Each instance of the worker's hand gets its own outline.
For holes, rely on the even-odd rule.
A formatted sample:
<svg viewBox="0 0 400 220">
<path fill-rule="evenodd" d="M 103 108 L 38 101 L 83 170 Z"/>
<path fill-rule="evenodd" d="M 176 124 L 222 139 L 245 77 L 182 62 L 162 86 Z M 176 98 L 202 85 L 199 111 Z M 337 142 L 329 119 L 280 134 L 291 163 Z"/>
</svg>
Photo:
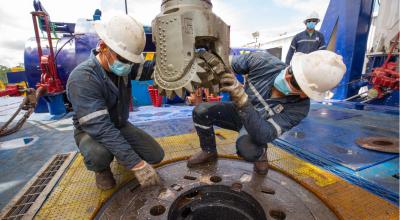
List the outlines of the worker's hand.
<svg viewBox="0 0 400 220">
<path fill-rule="evenodd" d="M 228 72 L 223 74 L 220 82 L 221 86 L 221 91 L 224 92 L 228 92 L 230 95 L 232 100 L 238 108 L 240 108 L 244 106 L 247 102 L 248 98 L 248 96 L 245 92 L 242 84 L 238 81 L 236 77 L 233 73 Z"/>
<path fill-rule="evenodd" d="M 215 73 L 215 74 L 220 75 L 226 72 L 226 68 L 222 60 L 218 57 L 212 53 L 204 50 L 201 50 L 197 52 L 197 55 L 205 61 L 205 65 L 201 64 L 199 65 L 202 67 L 207 71 L 210 70 Z"/>
<path fill-rule="evenodd" d="M 135 176 L 142 187 L 148 187 L 146 186 L 156 185 L 160 183 L 160 179 L 157 173 L 153 167 L 151 165 L 144 161 L 142 161 L 131 169 L 133 171 Z"/>
</svg>

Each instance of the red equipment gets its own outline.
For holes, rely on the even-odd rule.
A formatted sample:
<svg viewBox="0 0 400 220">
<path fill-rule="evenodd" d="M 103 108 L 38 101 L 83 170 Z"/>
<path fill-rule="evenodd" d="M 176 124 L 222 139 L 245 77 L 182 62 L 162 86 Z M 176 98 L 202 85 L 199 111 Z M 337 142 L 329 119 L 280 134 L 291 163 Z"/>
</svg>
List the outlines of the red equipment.
<svg viewBox="0 0 400 220">
<path fill-rule="evenodd" d="M 390 62 L 390 60 L 393 55 L 393 51 L 398 45 L 400 38 L 400 33 L 396 36 L 396 40 L 393 43 L 387 58 L 382 66 L 377 68 L 373 69 L 371 76 L 371 82 L 373 86 L 372 90 L 376 93 L 376 98 L 381 98 L 388 93 L 394 90 L 399 90 L 400 77 L 400 73 L 398 67 L 400 61 L 394 62 Z"/>
<path fill-rule="evenodd" d="M 150 95 L 153 106 L 157 107 L 161 107 L 163 101 L 163 97 L 158 94 L 158 89 L 157 89 L 152 86 L 148 86 L 148 90 Z"/>
<path fill-rule="evenodd" d="M 6 90 L 0 90 L 0 97 L 5 96 L 18 96 L 22 93 L 20 93 L 18 85 L 7 85 L 5 89 Z"/>
<path fill-rule="evenodd" d="M 210 102 L 220 102 L 222 98 L 222 96 L 218 96 L 210 95 L 207 97 L 207 101 Z"/>
<path fill-rule="evenodd" d="M 46 93 L 54 94 L 59 93 L 64 91 L 61 81 L 58 75 L 57 70 L 55 63 L 55 59 L 52 42 L 50 27 L 49 15 L 46 12 L 40 11 L 36 12 L 31 12 L 34 26 L 36 40 L 38 48 L 38 54 L 40 62 L 40 67 L 42 72 L 41 77 L 41 81 L 35 86 L 38 88 L 44 88 Z M 43 55 L 41 44 L 41 40 L 39 34 L 39 29 L 37 19 L 41 19 L 39 18 L 43 18 L 45 29 L 46 27 L 46 33 L 48 42 L 49 50 L 49 55 Z"/>
</svg>

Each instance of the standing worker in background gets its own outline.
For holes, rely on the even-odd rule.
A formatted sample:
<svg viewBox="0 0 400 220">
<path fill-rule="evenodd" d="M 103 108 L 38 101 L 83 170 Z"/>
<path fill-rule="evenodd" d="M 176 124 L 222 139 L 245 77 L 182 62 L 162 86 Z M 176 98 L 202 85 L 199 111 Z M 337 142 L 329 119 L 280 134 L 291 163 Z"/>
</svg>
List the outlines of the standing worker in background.
<svg viewBox="0 0 400 220">
<path fill-rule="evenodd" d="M 310 53 L 314 51 L 327 49 L 326 48 L 324 37 L 324 35 L 320 32 L 314 29 L 320 20 L 317 12 L 313 12 L 303 21 L 306 26 L 306 30 L 297 34 L 293 39 L 289 48 L 286 58 L 286 65 L 289 65 L 295 52 Z"/>
<path fill-rule="evenodd" d="M 129 105 L 131 98 L 131 79 L 145 80 L 150 79 L 154 68 L 154 62 L 143 62 L 142 52 L 145 46 L 144 26 L 128 15 L 116 15 L 105 23 L 99 22 L 95 23 L 95 29 L 100 39 L 98 46 L 91 54 L 89 59 L 82 63 L 73 70 L 67 82 L 67 95 L 72 105 L 74 111 L 73 120 L 75 129 L 74 136 L 77 144 L 84 159 L 87 169 L 95 172 L 96 184 L 99 189 L 107 190 L 115 186 L 115 180 L 110 168 L 110 164 L 115 156 L 118 162 L 127 168 L 133 171 L 137 179 L 142 186 L 156 184 L 160 179 L 151 164 L 159 163 L 164 158 L 164 153 L 160 145 L 148 134 L 128 122 L 129 112 Z"/>
<path fill-rule="evenodd" d="M 239 135 L 236 141 L 237 154 L 247 161 L 254 162 L 254 171 L 258 174 L 264 175 L 268 173 L 267 150 L 267 144 L 295 126 L 308 114 L 310 103 L 309 98 L 319 101 L 323 100 L 326 92 L 336 86 L 341 80 L 346 70 L 342 57 L 330 51 L 323 51 L 316 51 L 309 54 L 295 53 L 291 66 L 287 66 L 277 58 L 266 52 L 260 52 L 234 56 L 231 62 L 231 67 L 234 72 L 244 74 L 246 78 L 245 89 L 238 81 L 233 73 L 228 70 L 223 75 L 221 81 L 221 91 L 229 92 L 233 102 L 215 103 L 202 103 L 193 110 L 193 122 L 199 137 L 202 151 L 192 156 L 187 163 L 188 168 L 217 160 L 217 151 L 213 125 L 223 128 L 238 131 Z M 212 69 L 215 65 L 216 57 L 206 51 L 206 55 L 201 55 Z"/>
</svg>

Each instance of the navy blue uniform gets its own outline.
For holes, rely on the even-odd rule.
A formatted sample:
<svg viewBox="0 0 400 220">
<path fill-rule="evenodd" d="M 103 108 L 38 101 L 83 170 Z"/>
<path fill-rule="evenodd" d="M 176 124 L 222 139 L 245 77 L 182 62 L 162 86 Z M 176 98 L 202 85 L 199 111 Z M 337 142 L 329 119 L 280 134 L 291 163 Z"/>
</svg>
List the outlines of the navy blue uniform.
<svg viewBox="0 0 400 220">
<path fill-rule="evenodd" d="M 129 104 L 131 100 L 131 79 L 145 80 L 150 79 L 154 68 L 154 62 L 148 61 L 142 65 L 134 64 L 131 74 L 127 76 L 116 76 L 115 74 L 106 72 L 102 67 L 96 57 L 97 52 L 93 50 L 89 59 L 80 64 L 74 69 L 69 77 L 67 84 L 67 96 L 72 105 L 74 112 L 73 117 L 73 121 L 75 129 L 75 140 L 84 157 L 86 166 L 90 170 L 98 172 L 102 171 L 108 168 L 114 156 L 123 165 L 129 169 L 131 168 L 143 159 L 151 163 L 159 163 L 163 156 L 163 151 L 156 141 L 149 135 L 134 126 L 128 122 L 129 112 Z"/>
<path fill-rule="evenodd" d="M 220 103 L 203 103 L 196 107 L 193 112 L 193 119 L 195 127 L 200 139 L 200 144 L 203 150 L 210 152 L 216 151 L 216 145 L 213 125 L 224 128 L 241 132 L 236 143 L 238 154 L 248 161 L 256 161 L 262 154 L 267 144 L 295 126 L 308 114 L 310 103 L 309 98 L 301 98 L 297 95 L 292 95 L 279 98 L 271 98 L 274 81 L 280 72 L 285 70 L 286 65 L 277 58 L 266 52 L 256 52 L 232 57 L 232 69 L 237 73 L 243 74 L 246 78 L 245 87 L 245 92 L 248 94 L 249 104 L 238 110 L 232 102 Z"/>
<path fill-rule="evenodd" d="M 305 31 L 298 33 L 293 39 L 286 57 L 286 64 L 289 65 L 293 55 L 296 52 L 300 52 L 308 54 L 314 51 L 327 49 L 326 48 L 324 36 L 321 32 L 315 30 L 311 36 L 310 35 L 307 31 L 306 29 Z"/>
</svg>

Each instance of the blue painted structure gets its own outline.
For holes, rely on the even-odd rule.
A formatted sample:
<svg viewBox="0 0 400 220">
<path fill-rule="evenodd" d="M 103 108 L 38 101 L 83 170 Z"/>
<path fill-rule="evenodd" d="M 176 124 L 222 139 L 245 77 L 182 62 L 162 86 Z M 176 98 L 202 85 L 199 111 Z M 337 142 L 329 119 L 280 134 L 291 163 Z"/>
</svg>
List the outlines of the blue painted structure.
<svg viewBox="0 0 400 220">
<path fill-rule="evenodd" d="M 27 79 L 25 71 L 19 71 L 17 72 L 7 72 L 7 79 L 8 83 L 18 83 L 22 82 L 27 81 Z"/>
<path fill-rule="evenodd" d="M 75 67 L 88 58 L 92 49 L 96 47 L 99 37 L 95 34 L 93 29 L 86 29 L 85 33 L 64 34 L 60 39 L 54 39 L 56 64 L 60 79 L 65 87 L 69 75 Z M 26 75 L 29 87 L 35 88 L 37 83 L 39 82 L 41 73 L 37 53 L 37 46 L 34 38 L 30 38 L 25 42 L 24 63 L 26 71 Z M 151 51 L 155 51 L 155 45 L 152 43 L 151 28 L 145 26 L 146 40 L 145 52 Z M 37 108 L 35 110 L 36 113 L 43 112 L 48 112 L 47 104 L 43 98 L 40 98 Z M 42 39 L 43 50 L 44 54 L 48 53 L 47 43 L 47 39 Z M 77 23 L 75 30 L 82 26 L 87 26 L 93 21 L 82 21 L 83 23 Z"/>
<path fill-rule="evenodd" d="M 359 87 L 355 88 L 347 84 L 350 82 L 361 78 L 369 31 L 372 18 L 372 13 L 374 0 L 332 0 L 330 3 L 326 12 L 325 17 L 320 30 L 323 33 L 328 44 L 328 49 L 342 55 L 347 68 L 346 74 L 340 84 L 341 86 L 334 90 L 334 99 L 342 100 L 358 93 Z"/>
<path fill-rule="evenodd" d="M 145 81 L 137 81 L 133 80 L 131 83 L 132 89 L 133 105 L 134 107 L 139 106 L 153 105 L 152 104 L 150 95 L 148 91 L 148 87 L 149 85 L 153 85 L 153 80 Z"/>
<path fill-rule="evenodd" d="M 367 105 L 364 111 L 355 110 L 355 103 L 343 102 L 322 104 L 312 103 L 310 112 L 307 118 L 303 120 L 300 124 L 284 134 L 273 143 L 291 153 L 309 161 L 314 164 L 332 172 L 346 180 L 367 190 L 397 205 L 399 204 L 399 180 L 396 176 L 399 171 L 399 155 L 380 152 L 370 150 L 359 147 L 354 141 L 358 138 L 372 136 L 398 137 L 399 109 L 391 107 Z"/>
</svg>

